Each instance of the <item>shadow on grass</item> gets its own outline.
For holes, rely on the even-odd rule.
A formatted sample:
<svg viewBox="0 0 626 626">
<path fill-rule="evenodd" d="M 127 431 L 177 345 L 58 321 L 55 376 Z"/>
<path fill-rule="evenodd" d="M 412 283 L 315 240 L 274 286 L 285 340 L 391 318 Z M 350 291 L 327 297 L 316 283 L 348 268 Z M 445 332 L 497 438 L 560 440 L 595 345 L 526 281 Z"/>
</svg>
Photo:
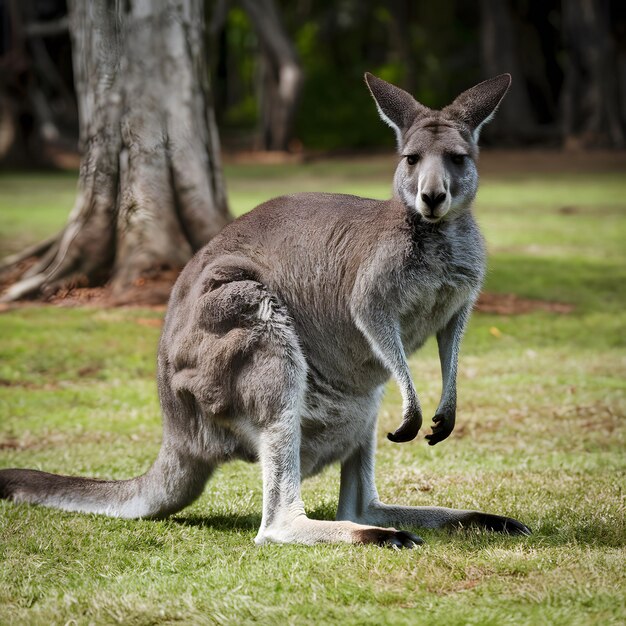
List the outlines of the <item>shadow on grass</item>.
<svg viewBox="0 0 626 626">
<path fill-rule="evenodd" d="M 477 549 L 492 547 L 498 545 L 525 544 L 534 548 L 544 548 L 564 546 L 577 546 L 618 548 L 626 546 L 626 535 L 623 520 L 590 521 L 585 519 L 573 520 L 561 525 L 552 523 L 531 524 L 532 535 L 524 536 L 493 532 L 474 526 L 463 528 L 429 529 L 413 527 L 401 527 L 419 534 L 429 543 L 462 543 L 467 546 Z M 176 516 L 169 519 L 174 523 L 185 526 L 205 528 L 222 532 L 241 531 L 257 531 L 261 523 L 261 515 L 254 513 L 245 515 Z M 327 503 L 308 511 L 310 519 L 334 521 L 336 505 Z"/>
<path fill-rule="evenodd" d="M 227 532 L 233 530 L 256 530 L 260 527 L 261 521 L 261 515 L 255 513 L 244 515 L 228 515 L 220 514 L 208 516 L 191 515 L 187 516 L 183 516 L 179 515 L 175 517 L 169 518 L 174 523 L 187 526 L 206 528 L 214 530 Z M 336 505 L 325 504 L 307 512 L 307 515 L 312 519 L 333 521 L 335 517 Z"/>
<path fill-rule="evenodd" d="M 257 530 L 261 522 L 261 515 L 257 514 L 251 514 L 247 515 L 224 515 L 200 516 L 178 516 L 169 519 L 176 524 L 193 527 L 208 528 L 214 530 L 226 532 L 234 530 Z"/>
</svg>

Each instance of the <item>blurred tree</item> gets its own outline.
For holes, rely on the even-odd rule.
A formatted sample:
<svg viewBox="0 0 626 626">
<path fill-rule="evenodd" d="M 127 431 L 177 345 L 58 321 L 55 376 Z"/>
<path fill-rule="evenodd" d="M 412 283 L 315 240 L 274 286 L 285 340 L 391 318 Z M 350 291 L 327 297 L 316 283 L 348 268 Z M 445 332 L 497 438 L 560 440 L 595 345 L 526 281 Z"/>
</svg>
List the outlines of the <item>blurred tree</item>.
<svg viewBox="0 0 626 626">
<path fill-rule="evenodd" d="M 39 260 L 5 293 L 5 301 L 48 292 L 71 280 L 87 280 L 91 285 L 111 279 L 115 294 L 120 295 L 146 273 L 182 267 L 194 252 L 212 238 L 230 220 L 222 176 L 217 132 L 213 118 L 205 61 L 204 0 L 155 0 L 140 2 L 119 2 L 111 0 L 70 1 L 70 28 L 73 44 L 74 75 L 78 97 L 82 157 L 76 202 L 64 229 L 57 237 L 10 260 L 14 263 L 35 254 Z"/>
<path fill-rule="evenodd" d="M 237 4 L 224 0 L 215 0 L 211 22 L 211 31 L 216 49 L 214 71 L 218 103 L 226 108 L 233 104 L 226 123 L 233 121 L 240 126 L 242 121 L 256 123 L 258 130 L 258 147 L 264 150 L 287 151 L 293 139 L 294 121 L 302 86 L 303 75 L 296 49 L 286 30 L 274 0 L 240 0 Z M 225 120 L 220 115 L 220 123 Z"/>
<path fill-rule="evenodd" d="M 216 0 L 210 19 L 211 49 L 211 83 L 214 96 L 216 114 L 222 137 L 226 136 L 231 145 L 236 136 L 236 143 L 249 147 L 250 134 L 259 130 L 259 117 L 257 78 L 258 41 L 248 15 L 240 5 L 231 6 L 229 0 Z"/>
<path fill-rule="evenodd" d="M 377 123 L 362 84 L 362 74 L 367 69 L 411 91 L 421 101 L 433 107 L 443 106 L 460 90 L 491 75 L 507 71 L 514 75 L 513 88 L 499 116 L 486 130 L 482 141 L 521 146 L 533 143 L 558 146 L 566 137 L 580 145 L 623 145 L 619 137 L 625 120 L 626 67 L 626 3 L 614 0 L 482 0 L 478 3 L 445 0 L 429 3 L 410 0 L 319 0 L 295 3 L 288 0 L 273 0 L 290 39 L 294 42 L 305 78 L 296 117 L 295 134 L 307 148 L 335 150 L 391 145 L 387 131 Z M 253 87 L 249 79 L 237 81 L 234 75 L 248 76 L 256 61 L 248 38 L 254 27 L 240 19 L 231 21 L 231 33 L 221 51 L 228 57 L 230 94 L 223 117 L 228 132 L 250 123 L 250 112 L 254 110 Z M 245 1 L 259 7 L 264 4 Z"/>
<path fill-rule="evenodd" d="M 320 0 L 308 4 L 296 5 L 283 2 L 283 16 L 288 29 L 292 32 L 303 66 L 305 79 L 296 122 L 296 135 L 308 148 L 328 150 L 348 150 L 393 144 L 393 136 L 384 125 L 380 124 L 378 115 L 363 81 L 364 71 L 371 71 L 388 80 L 407 87 L 414 67 L 418 74 L 428 62 L 423 55 L 415 54 L 415 47 L 419 48 L 423 40 L 416 21 L 417 3 L 399 1 L 390 6 L 381 0 Z M 406 65 L 407 58 L 415 59 L 415 63 Z M 427 81 L 418 81 L 422 87 Z"/>
<path fill-rule="evenodd" d="M 513 88 L 494 124 L 487 127 L 482 142 L 521 146 L 529 144 L 624 147 L 626 131 L 626 2 L 615 0 L 486 0 L 475 2 L 440 0 L 434 3 L 405 0 L 203 0 L 211 14 L 212 48 L 206 60 L 211 62 L 218 118 L 229 146 L 240 148 L 286 149 L 294 138 L 311 150 L 351 150 L 393 145 L 393 138 L 379 120 L 362 81 L 366 69 L 405 88 L 430 107 L 444 106 L 458 91 L 493 74 L 509 70 L 514 76 Z M 0 84 L 0 153 L 10 143 L 21 149 L 24 164 L 37 162 L 50 138 L 71 128 L 71 114 L 62 121 L 58 111 L 71 112 L 71 75 L 62 61 L 70 39 L 66 36 L 65 0 L 0 0 Z M 18 19 L 7 19 L 7 6 L 16 12 Z"/>
<path fill-rule="evenodd" d="M 267 150 L 288 150 L 293 134 L 293 125 L 302 83 L 302 72 L 296 51 L 283 26 L 278 12 L 273 0 L 240 0 L 253 23 L 260 45 L 260 67 L 261 71 L 260 86 L 261 135 L 263 148 Z"/>
<path fill-rule="evenodd" d="M 498 114 L 489 129 L 492 134 L 497 133 L 499 137 L 517 141 L 526 139 L 536 132 L 534 117 L 519 58 L 519 47 L 512 13 L 510 0 L 481 0 L 481 23 L 480 38 L 484 76 L 489 77 L 508 72 L 515 78 L 507 97 L 507 105 Z"/>
<path fill-rule="evenodd" d="M 0 0 L 0 161 L 14 165 L 49 165 L 52 155 L 51 146 L 67 148 L 76 144 L 77 115 L 70 61 L 71 52 L 65 4 L 64 0 Z"/>
<path fill-rule="evenodd" d="M 622 113 L 626 102 L 620 103 L 620 98 L 625 99 L 626 95 L 619 92 L 624 80 L 618 74 L 617 50 L 611 29 L 611 3 L 607 0 L 568 0 L 563 3 L 563 29 L 567 54 L 565 66 L 565 77 L 562 96 L 564 133 L 566 145 L 573 147 L 587 147 L 608 146 L 616 148 L 626 148 L 626 122 Z"/>
</svg>

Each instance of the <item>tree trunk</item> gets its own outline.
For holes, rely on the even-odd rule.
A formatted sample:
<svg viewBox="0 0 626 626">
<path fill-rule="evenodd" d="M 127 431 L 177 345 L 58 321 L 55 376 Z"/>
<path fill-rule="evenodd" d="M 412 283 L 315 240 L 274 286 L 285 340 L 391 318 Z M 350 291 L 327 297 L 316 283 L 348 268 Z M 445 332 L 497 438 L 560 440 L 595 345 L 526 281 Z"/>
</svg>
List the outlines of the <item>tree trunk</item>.
<svg viewBox="0 0 626 626">
<path fill-rule="evenodd" d="M 5 293 L 4 300 L 14 300 L 30 295 L 50 293 L 68 281 L 82 278 L 95 285 L 110 279 L 115 294 L 122 294 L 144 274 L 167 269 L 179 270 L 192 254 L 220 231 L 230 218 L 222 179 L 218 139 L 210 99 L 205 61 L 203 0 L 133 0 L 127 3 L 110 0 L 72 0 L 70 7 L 70 27 L 73 43 L 73 61 L 79 108 L 82 157 L 76 202 L 65 228 L 26 274 Z"/>
<path fill-rule="evenodd" d="M 296 52 L 283 27 L 277 10 L 273 0 L 242 0 L 243 5 L 253 24 L 260 42 L 261 52 L 261 132 L 263 148 L 267 150 L 288 150 L 292 136 L 294 119 L 302 84 L 302 72 Z"/>
<path fill-rule="evenodd" d="M 621 79 L 618 75 L 615 45 L 610 28 L 609 3 L 602 0 L 569 0 L 563 3 L 563 27 L 567 56 L 563 94 L 564 137 L 566 145 L 572 147 L 591 147 L 606 146 L 621 148 L 626 147 L 626 121 L 621 117 L 619 87 Z"/>
</svg>

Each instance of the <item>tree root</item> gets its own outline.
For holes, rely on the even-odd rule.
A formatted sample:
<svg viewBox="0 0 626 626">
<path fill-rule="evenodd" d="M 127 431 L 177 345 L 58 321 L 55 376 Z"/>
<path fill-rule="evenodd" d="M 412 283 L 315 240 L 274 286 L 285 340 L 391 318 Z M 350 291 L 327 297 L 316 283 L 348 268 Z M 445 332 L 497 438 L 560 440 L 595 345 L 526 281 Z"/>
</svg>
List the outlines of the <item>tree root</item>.
<svg viewBox="0 0 626 626">
<path fill-rule="evenodd" d="M 26 268 L 17 278 L 16 282 L 10 285 L 0 297 L 0 303 L 8 303 L 39 295 L 47 296 L 52 294 L 61 287 L 81 275 L 80 271 L 76 271 L 73 259 L 66 254 L 63 254 L 61 248 L 68 245 L 66 228 L 56 235 L 30 247 L 22 252 L 5 258 L 0 264 L 0 273 L 5 274 L 18 269 L 20 264 L 32 259 L 36 261 L 31 266 Z"/>
<path fill-rule="evenodd" d="M 82 157 L 75 205 L 63 230 L 54 237 L 7 259 L 0 266 L 4 287 L 0 302 L 6 303 L 27 298 L 49 299 L 56 291 L 70 285 L 106 285 L 116 298 L 130 297 L 152 272 L 161 276 L 165 270 L 177 274 L 196 251 L 204 245 L 230 220 L 222 177 L 218 142 L 205 69 L 203 3 L 187 0 L 147 3 L 145 11 L 133 11 L 130 3 L 116 3 L 114 11 L 106 0 L 71 3 L 74 67 L 80 115 Z"/>
<path fill-rule="evenodd" d="M 0 273 L 4 273 L 10 271 L 23 262 L 34 257 L 38 258 L 42 256 L 54 245 L 58 238 L 58 234 L 41 242 L 28 247 L 22 251 L 6 257 L 0 261 Z"/>
<path fill-rule="evenodd" d="M 0 298 L 0 303 L 7 303 L 19 300 L 39 291 L 45 282 L 47 277 L 43 274 L 38 274 L 34 276 L 20 280 L 7 289 L 7 290 Z"/>
</svg>

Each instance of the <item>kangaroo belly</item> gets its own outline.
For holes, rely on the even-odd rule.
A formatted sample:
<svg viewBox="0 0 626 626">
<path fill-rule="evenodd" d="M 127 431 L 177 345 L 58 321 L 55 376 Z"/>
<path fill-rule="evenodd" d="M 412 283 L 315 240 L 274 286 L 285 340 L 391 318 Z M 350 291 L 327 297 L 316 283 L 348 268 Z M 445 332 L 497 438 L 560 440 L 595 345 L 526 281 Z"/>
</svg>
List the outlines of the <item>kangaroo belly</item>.
<svg viewBox="0 0 626 626">
<path fill-rule="evenodd" d="M 321 388 L 309 378 L 309 385 L 307 389 L 305 403 L 301 420 L 301 469 L 303 477 L 314 475 L 331 463 L 340 462 L 349 456 L 354 449 L 359 446 L 375 427 L 377 411 L 382 393 L 382 386 L 364 395 L 349 394 L 330 388 Z"/>
</svg>

